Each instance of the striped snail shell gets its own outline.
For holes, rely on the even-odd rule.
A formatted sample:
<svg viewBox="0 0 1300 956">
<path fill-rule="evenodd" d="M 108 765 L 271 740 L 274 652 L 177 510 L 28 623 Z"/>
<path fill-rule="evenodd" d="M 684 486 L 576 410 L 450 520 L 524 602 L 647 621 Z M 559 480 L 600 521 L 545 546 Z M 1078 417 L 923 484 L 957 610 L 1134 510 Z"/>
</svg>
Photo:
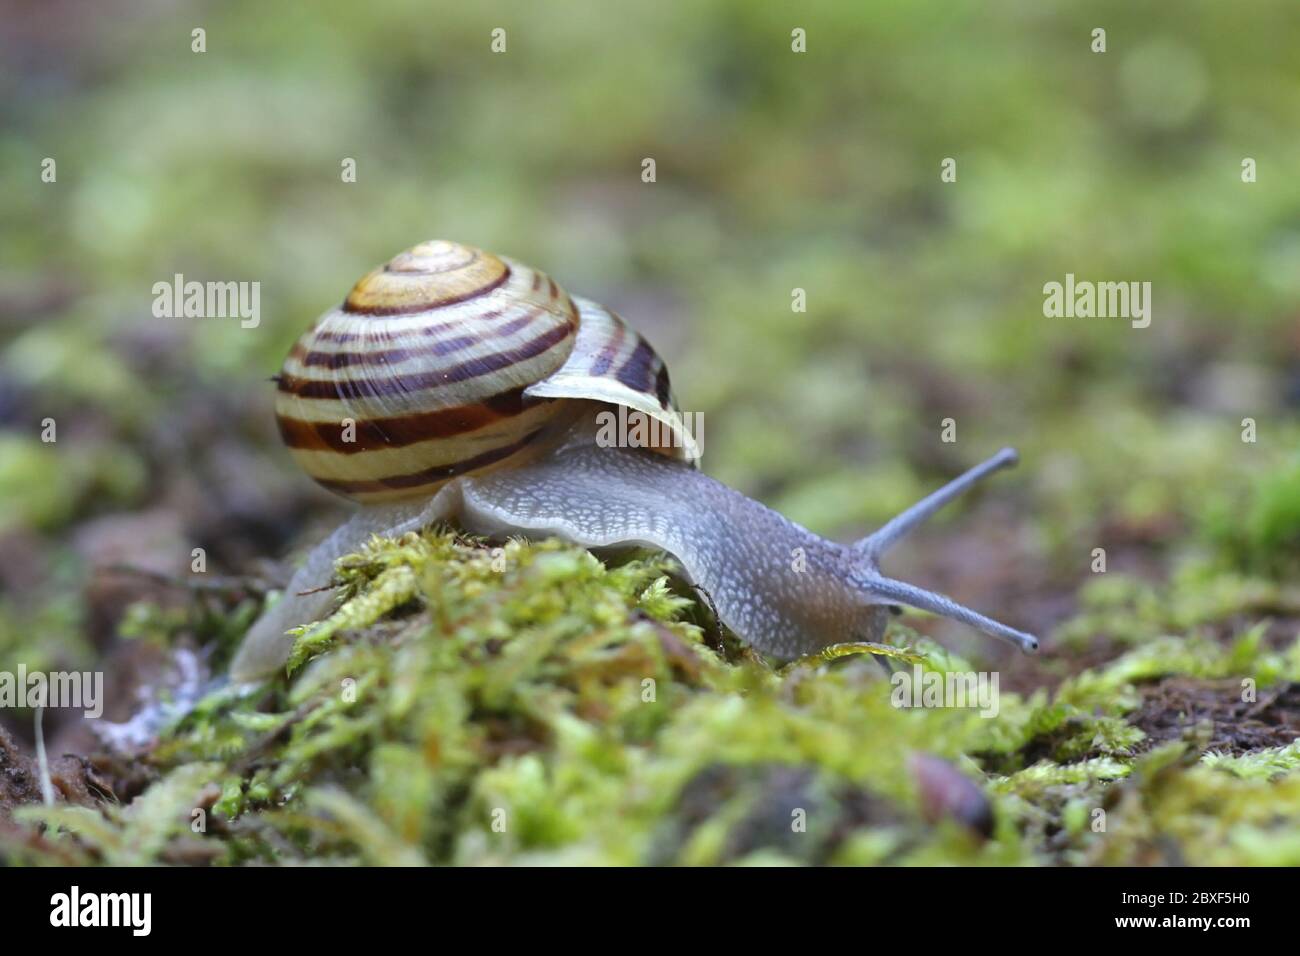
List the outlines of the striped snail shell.
<svg viewBox="0 0 1300 956">
<path fill-rule="evenodd" d="M 544 274 L 507 258 L 449 242 L 427 242 L 410 249 L 360 280 L 341 306 L 326 313 L 294 346 L 278 379 L 276 412 L 285 441 L 311 478 L 360 503 L 354 515 L 311 552 L 276 603 L 252 626 L 230 668 L 234 680 L 260 680 L 284 664 L 293 642 L 287 631 L 327 615 L 333 599 L 327 588 L 337 557 L 357 550 L 374 534 L 395 536 L 443 521 L 485 536 L 561 537 L 588 548 L 655 547 L 674 555 L 687 578 L 706 591 L 720 620 L 759 651 L 789 658 L 847 640 L 880 640 L 892 605 L 903 604 L 953 618 L 1028 651 L 1038 640 L 927 590 L 887 577 L 878 568 L 883 553 L 945 504 L 1016 458 L 1010 449 L 993 456 L 852 545 L 824 539 L 692 467 L 700 452 L 675 408 L 664 363 L 641 337 L 610 310 L 568 294 Z M 651 429 L 660 447 L 629 447 L 606 443 L 591 425 L 615 405 L 644 413 L 668 429 Z"/>
<path fill-rule="evenodd" d="M 278 377 L 276 415 L 282 438 L 301 467 L 323 487 L 364 503 L 429 495 L 453 477 L 522 464 L 547 451 L 577 400 L 597 401 L 646 413 L 678 438 L 656 449 L 670 456 L 693 461 L 699 454 L 675 407 L 666 366 L 650 345 L 618 316 L 594 302 L 572 297 L 546 274 L 511 259 L 448 241 L 429 241 L 405 251 L 359 280 L 342 304 L 324 314 L 293 346 Z"/>
</svg>

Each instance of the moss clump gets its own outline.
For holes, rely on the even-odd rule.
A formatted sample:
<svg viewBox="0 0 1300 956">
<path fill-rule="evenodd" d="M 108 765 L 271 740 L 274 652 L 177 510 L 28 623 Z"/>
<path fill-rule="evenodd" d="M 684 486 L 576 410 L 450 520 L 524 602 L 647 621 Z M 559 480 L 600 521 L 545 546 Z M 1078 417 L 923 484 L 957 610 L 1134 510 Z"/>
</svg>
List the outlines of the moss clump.
<svg viewBox="0 0 1300 956">
<path fill-rule="evenodd" d="M 282 863 L 313 861 L 376 863 L 960 863 L 1141 862 L 1298 863 L 1300 846 L 1278 830 L 1300 810 L 1300 760 L 1294 746 L 1238 747 L 1213 708 L 1191 717 L 1183 734 L 1151 718 L 1152 688 L 1172 676 L 1210 694 L 1229 694 L 1248 677 L 1281 725 L 1293 716 L 1287 689 L 1300 678 L 1300 644 L 1272 648 L 1258 628 L 1221 643 L 1195 631 L 1141 642 L 1132 637 L 1108 664 L 1069 676 L 1053 693 L 1001 694 L 996 718 L 982 718 L 976 709 L 895 708 L 886 671 L 871 656 L 832 653 L 777 670 L 714 628 L 701 601 L 672 585 L 668 559 L 650 555 L 607 566 L 585 551 L 553 541 L 491 548 L 449 533 L 428 532 L 371 544 L 337 564 L 343 602 L 332 616 L 299 634 L 286 675 L 252 694 L 220 686 L 160 737 L 141 757 L 148 779 L 129 803 L 18 809 L 0 844 L 14 861 Z M 973 788 L 993 821 L 984 836 L 953 814 L 933 813 L 933 794 L 908 759 L 919 752 L 945 759 L 957 784 Z M 892 667 L 942 672 L 971 670 L 967 662 L 895 624 L 878 657 Z M 1142 597 L 1157 618 L 1169 594 L 1154 590 Z"/>
<path fill-rule="evenodd" d="M 1201 526 L 1205 536 L 1231 565 L 1284 577 L 1300 571 L 1300 454 L 1255 476 L 1250 486 L 1235 493 L 1220 490 L 1203 509 Z"/>
</svg>

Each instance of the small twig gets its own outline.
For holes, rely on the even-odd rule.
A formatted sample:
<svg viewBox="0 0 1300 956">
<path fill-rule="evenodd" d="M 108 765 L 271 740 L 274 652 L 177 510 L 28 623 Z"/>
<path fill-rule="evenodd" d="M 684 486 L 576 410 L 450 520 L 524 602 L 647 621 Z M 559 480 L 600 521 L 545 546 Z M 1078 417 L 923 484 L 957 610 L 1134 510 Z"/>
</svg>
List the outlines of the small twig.
<svg viewBox="0 0 1300 956">
<path fill-rule="evenodd" d="M 314 594 L 336 589 L 341 586 L 332 582 L 315 588 L 307 589 L 295 592 L 297 595 L 302 596 Z"/>
<path fill-rule="evenodd" d="M 238 590 L 249 591 L 265 591 L 268 586 L 266 582 L 254 577 L 222 576 L 205 576 L 182 577 L 125 564 L 112 564 L 103 566 L 103 570 L 115 573 L 130 575 L 146 579 L 165 586 L 188 590 L 221 592 Z"/>
</svg>

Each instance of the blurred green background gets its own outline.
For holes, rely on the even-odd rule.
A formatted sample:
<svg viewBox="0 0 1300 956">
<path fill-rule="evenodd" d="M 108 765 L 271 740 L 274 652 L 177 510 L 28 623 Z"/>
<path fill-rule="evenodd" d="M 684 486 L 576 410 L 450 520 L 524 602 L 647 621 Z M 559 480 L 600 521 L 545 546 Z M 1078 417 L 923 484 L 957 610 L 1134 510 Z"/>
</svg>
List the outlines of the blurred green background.
<svg viewBox="0 0 1300 956">
<path fill-rule="evenodd" d="M 1106 547 L 1110 568 L 1161 581 L 1189 562 L 1224 573 L 1290 581 L 1300 549 L 1300 91 L 1297 4 L 953 2 L 735 3 L 0 3 L 0 39 L 0 527 L 0 661 L 83 663 L 112 637 L 130 587 L 105 583 L 102 570 L 120 562 L 182 576 L 199 546 L 217 573 L 250 573 L 331 524 L 344 508 L 298 473 L 274 436 L 269 380 L 293 339 L 371 267 L 423 238 L 453 238 L 527 261 L 629 317 L 667 357 L 682 408 L 705 413 L 705 470 L 823 533 L 858 535 L 1005 443 L 1020 447 L 1024 463 L 901 550 L 890 569 L 1047 634 L 1072 612 L 1096 547 Z M 1043 285 L 1069 273 L 1081 279 L 1152 282 L 1153 323 L 1043 317 Z M 177 272 L 192 280 L 259 280 L 262 321 L 153 318 L 152 286 Z M 939 181 L 944 157 L 957 159 L 957 182 Z M 506 29 L 507 53 L 489 51 L 493 28 Z M 193 28 L 206 29 L 207 53 L 190 52 Z M 57 183 L 41 183 L 43 158 L 57 160 Z M 642 158 L 656 159 L 657 183 L 641 182 Z M 1257 160 L 1258 182 L 1241 182 L 1243 158 Z M 940 441 L 941 421 L 957 420 L 957 443 Z M 807 30 L 807 53 L 791 52 L 793 28 Z M 807 290 L 807 313 L 791 312 L 793 288 Z M 44 418 L 57 421 L 57 443 L 39 440 Z M 1244 417 L 1257 421 L 1258 442 L 1241 442 Z M 1107 30 L 1107 52 L 1091 52 L 1093 28 Z M 356 159 L 357 183 L 341 182 L 343 159 Z"/>
</svg>

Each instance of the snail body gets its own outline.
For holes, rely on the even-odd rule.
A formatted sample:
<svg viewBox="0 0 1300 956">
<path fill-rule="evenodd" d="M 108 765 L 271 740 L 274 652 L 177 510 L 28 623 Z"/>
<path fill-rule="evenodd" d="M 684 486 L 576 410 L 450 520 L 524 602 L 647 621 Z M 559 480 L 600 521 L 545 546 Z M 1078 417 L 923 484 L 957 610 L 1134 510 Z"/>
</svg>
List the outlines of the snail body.
<svg viewBox="0 0 1300 956">
<path fill-rule="evenodd" d="M 282 437 L 306 472 L 320 484 L 359 503 L 356 513 L 313 551 L 289 583 L 284 596 L 253 625 L 231 667 L 234 680 L 260 679 L 284 664 L 293 642 L 284 632 L 328 614 L 333 598 L 324 590 L 338 556 L 357 550 L 372 534 L 395 535 L 443 521 L 489 536 L 560 537 L 589 548 L 654 547 L 674 555 L 688 578 L 707 592 L 722 622 L 759 651 L 790 658 L 842 641 L 879 639 L 892 604 L 904 604 L 954 618 L 1031 651 L 1037 640 L 929 591 L 881 575 L 877 562 L 885 549 L 943 505 L 988 474 L 1016 460 L 1006 449 L 898 516 L 873 535 L 851 545 L 828 541 L 696 470 L 699 449 L 681 421 L 664 363 L 641 336 L 605 307 L 568 294 L 543 272 L 454 242 L 426 242 L 401 254 L 360 281 L 341 306 L 327 313 L 295 344 L 278 379 L 276 411 Z M 621 405 L 663 426 L 645 447 L 608 447 L 597 438 L 599 413 Z"/>
</svg>

